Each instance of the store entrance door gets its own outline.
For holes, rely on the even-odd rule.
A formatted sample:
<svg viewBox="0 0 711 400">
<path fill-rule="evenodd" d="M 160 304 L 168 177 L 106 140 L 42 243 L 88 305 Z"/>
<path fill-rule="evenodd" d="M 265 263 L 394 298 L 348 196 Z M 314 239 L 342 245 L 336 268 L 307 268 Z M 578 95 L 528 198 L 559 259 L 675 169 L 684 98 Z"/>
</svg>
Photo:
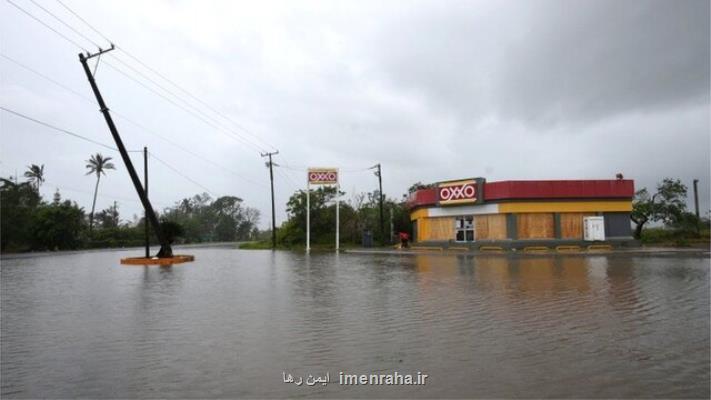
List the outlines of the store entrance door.
<svg viewBox="0 0 711 400">
<path fill-rule="evenodd" d="M 473 216 L 464 216 L 455 218 L 455 241 L 460 243 L 473 242 L 475 241 L 475 232 L 474 221 Z"/>
</svg>

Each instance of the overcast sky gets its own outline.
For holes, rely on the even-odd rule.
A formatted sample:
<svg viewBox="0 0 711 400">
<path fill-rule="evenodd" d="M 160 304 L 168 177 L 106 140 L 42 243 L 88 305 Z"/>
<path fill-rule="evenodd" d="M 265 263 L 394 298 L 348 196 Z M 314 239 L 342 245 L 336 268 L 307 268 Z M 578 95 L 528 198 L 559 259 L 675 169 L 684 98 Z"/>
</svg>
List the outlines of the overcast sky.
<svg viewBox="0 0 711 400">
<path fill-rule="evenodd" d="M 285 166 L 275 173 L 278 224 L 286 218 L 285 203 L 291 193 L 305 185 L 307 166 L 340 166 L 345 195 L 377 189 L 377 178 L 366 167 L 382 163 L 384 192 L 399 199 L 412 183 L 481 176 L 490 181 L 526 179 L 613 179 L 618 172 L 635 181 L 636 188 L 651 187 L 665 177 L 679 177 L 691 188 L 692 178 L 699 178 L 702 210 L 709 210 L 710 150 L 709 1 L 340 1 L 233 1 L 62 1 L 121 48 L 102 58 L 96 77 L 109 108 L 146 128 L 115 118 L 128 149 L 148 149 L 201 187 L 152 159 L 150 170 L 150 197 L 158 210 L 207 189 L 214 195 L 237 195 L 262 212 L 261 227 L 270 224 L 268 174 L 258 150 L 280 150 L 274 161 Z M 79 49 L 5 1 L 0 5 L 2 106 L 113 146 L 113 142 L 97 106 L 15 64 L 13 59 L 92 99 L 92 93 L 77 57 Z M 56 189 L 89 210 L 95 178 L 85 175 L 85 160 L 96 151 L 115 158 L 118 169 L 102 180 L 97 211 L 117 201 L 124 220 L 141 210 L 127 172 L 116 153 L 0 111 L 2 139 L 0 173 L 5 176 L 21 174 L 29 163 L 45 164 L 47 182 L 41 191 L 48 200 Z M 199 119 L 127 78 L 112 67 L 142 81 L 136 69 L 178 95 L 180 99 L 203 111 Z M 54 0 L 34 1 L 100 45 L 107 42 Z M 95 47 L 28 0 L 11 0 L 68 37 L 91 50 Z M 129 53 L 181 86 L 181 90 L 155 76 L 126 54 Z M 141 154 L 132 155 L 142 175 Z"/>
</svg>

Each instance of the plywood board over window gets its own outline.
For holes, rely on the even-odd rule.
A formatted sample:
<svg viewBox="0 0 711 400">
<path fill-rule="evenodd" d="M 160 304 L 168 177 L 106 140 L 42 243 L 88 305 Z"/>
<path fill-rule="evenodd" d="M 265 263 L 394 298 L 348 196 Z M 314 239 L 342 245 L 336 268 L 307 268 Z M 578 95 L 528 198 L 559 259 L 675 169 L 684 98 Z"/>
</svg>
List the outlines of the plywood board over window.
<svg viewBox="0 0 711 400">
<path fill-rule="evenodd" d="M 502 214 L 495 214 L 491 215 L 479 215 L 475 217 L 476 231 L 476 240 L 501 240 L 506 239 L 506 215 Z"/>
<path fill-rule="evenodd" d="M 583 239 L 583 217 L 592 215 L 596 215 L 593 213 L 560 213 L 561 234 L 561 238 L 566 239 Z"/>
<path fill-rule="evenodd" d="M 454 239 L 455 235 L 454 223 L 454 219 L 449 217 L 445 217 L 441 218 L 425 218 L 418 220 L 422 222 L 419 228 L 420 240 L 429 241 L 446 241 Z"/>
<path fill-rule="evenodd" d="M 550 239 L 554 238 L 554 218 L 553 213 L 525 213 L 517 215 L 517 219 L 518 237 L 521 239 Z"/>
</svg>

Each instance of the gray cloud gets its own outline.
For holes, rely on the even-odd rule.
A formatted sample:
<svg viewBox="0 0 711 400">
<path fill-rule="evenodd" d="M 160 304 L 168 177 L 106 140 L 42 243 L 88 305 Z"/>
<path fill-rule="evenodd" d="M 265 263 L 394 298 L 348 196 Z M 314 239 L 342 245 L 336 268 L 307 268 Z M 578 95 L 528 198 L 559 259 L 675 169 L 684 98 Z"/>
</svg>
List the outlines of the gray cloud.
<svg viewBox="0 0 711 400">
<path fill-rule="evenodd" d="M 241 126 L 281 150 L 276 162 L 298 169 L 310 165 L 342 167 L 344 190 L 373 190 L 377 181 L 366 168 L 378 162 L 383 163 L 385 189 L 389 196 L 399 197 L 412 182 L 485 175 L 488 179 L 612 178 L 617 171 L 636 180 L 637 187 L 652 186 L 663 177 L 701 178 L 702 208 L 709 209 L 709 151 L 709 3 L 705 1 L 547 1 L 513 1 L 253 3 L 245 2 L 75 2 L 73 7 L 125 48 L 225 113 L 241 127 L 221 122 L 242 136 Z M 116 118 L 129 148 L 145 146 L 217 194 L 236 194 L 263 211 L 262 226 L 268 226 L 267 173 L 257 151 L 198 120 L 102 65 L 97 78 L 112 109 L 239 174 L 232 174 L 185 153 L 148 132 Z M 85 206 L 90 205 L 91 179 L 83 176 L 83 162 L 97 147 L 55 134 L 5 114 L 0 114 L 2 174 L 7 175 L 29 163 L 47 163 L 46 197 L 58 187 Z M 3 60 L 1 62 L 2 104 L 105 142 L 111 142 L 97 108 Z M 91 97 L 76 56 L 78 50 L 3 2 L 1 15 L 2 52 Z M 153 161 L 152 198 L 161 206 L 203 190 Z M 98 201 L 100 209 L 118 197 L 126 217 L 140 210 L 123 167 L 103 181 L 106 196 Z M 277 173 L 277 203 L 283 205 L 291 192 L 304 186 L 305 173 L 284 168 Z M 18 2 L 38 15 L 42 13 L 28 2 Z M 284 206 L 278 208 L 278 221 L 285 218 Z M 67 19 L 52 2 L 45 5 Z M 129 63 L 131 59 L 117 51 L 116 56 Z"/>
</svg>

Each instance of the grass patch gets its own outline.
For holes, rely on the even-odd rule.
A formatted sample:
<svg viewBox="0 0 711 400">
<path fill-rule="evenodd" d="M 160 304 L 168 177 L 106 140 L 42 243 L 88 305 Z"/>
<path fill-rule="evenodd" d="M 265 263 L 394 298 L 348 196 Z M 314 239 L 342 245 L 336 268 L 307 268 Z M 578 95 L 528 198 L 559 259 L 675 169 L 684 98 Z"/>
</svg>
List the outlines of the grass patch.
<svg viewBox="0 0 711 400">
<path fill-rule="evenodd" d="M 642 231 L 641 240 L 643 244 L 651 245 L 677 247 L 708 247 L 710 243 L 710 234 L 709 229 L 702 229 L 699 233 L 663 228 L 647 228 Z"/>
<path fill-rule="evenodd" d="M 240 249 L 259 250 L 267 249 L 271 249 L 271 242 L 269 241 L 251 241 L 253 242 L 248 242 L 239 244 L 238 248 Z"/>
</svg>

